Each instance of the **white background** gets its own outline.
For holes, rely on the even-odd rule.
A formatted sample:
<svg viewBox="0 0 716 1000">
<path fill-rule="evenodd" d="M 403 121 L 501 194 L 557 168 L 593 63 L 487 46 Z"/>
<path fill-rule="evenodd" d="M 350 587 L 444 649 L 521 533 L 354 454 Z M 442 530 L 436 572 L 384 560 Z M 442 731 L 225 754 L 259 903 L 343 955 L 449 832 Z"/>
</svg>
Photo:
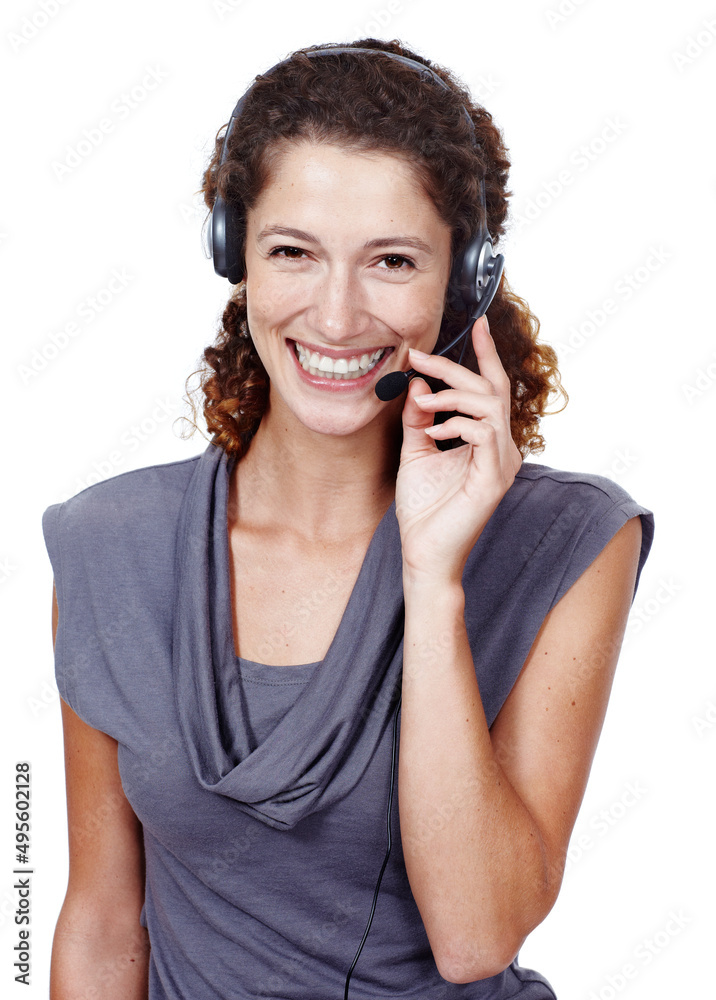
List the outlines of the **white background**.
<svg viewBox="0 0 716 1000">
<path fill-rule="evenodd" d="M 4 4 L 1 17 L 3 130 L 1 234 L 4 482 L 0 571 L 4 658 L 0 835 L 0 988 L 5 996 L 46 997 L 51 938 L 66 886 L 67 860 L 62 738 L 51 643 L 51 569 L 41 532 L 42 511 L 106 475 L 199 454 L 207 439 L 179 437 L 185 380 L 212 339 L 229 288 L 203 256 L 200 233 L 204 212 L 195 194 L 216 133 L 253 77 L 304 44 L 392 36 L 456 72 L 502 128 L 512 159 L 512 227 L 501 245 L 511 285 L 541 319 L 541 337 L 556 346 L 570 402 L 564 413 L 544 419 L 547 450 L 531 460 L 562 468 L 610 475 L 656 515 L 656 540 L 635 601 L 603 731 L 570 851 L 571 859 L 558 903 L 520 951 L 520 963 L 546 974 L 561 1000 L 655 1000 L 708 995 L 714 927 L 713 805 L 716 746 L 716 681 L 713 670 L 713 466 L 711 458 L 716 376 L 713 299 L 716 230 L 713 113 L 716 55 L 716 5 L 689 0 L 667 5 L 631 0 L 478 3 L 378 0 L 366 4 L 125 0 L 120 4 L 45 0 L 46 16 L 39 2 Z M 13 763 L 24 758 L 33 764 L 33 983 L 29 989 L 13 983 Z M 113 125 L 101 143 L 60 177 L 56 166 L 106 117 Z M 88 300 L 106 288 L 115 268 L 127 284 L 99 313 L 88 314 Z M 162 78 L 129 113 L 116 104 L 151 71 Z M 63 344 L 61 331 L 74 320 L 79 332 Z M 618 304 L 612 315 L 598 312 L 609 297 Z"/>
</svg>

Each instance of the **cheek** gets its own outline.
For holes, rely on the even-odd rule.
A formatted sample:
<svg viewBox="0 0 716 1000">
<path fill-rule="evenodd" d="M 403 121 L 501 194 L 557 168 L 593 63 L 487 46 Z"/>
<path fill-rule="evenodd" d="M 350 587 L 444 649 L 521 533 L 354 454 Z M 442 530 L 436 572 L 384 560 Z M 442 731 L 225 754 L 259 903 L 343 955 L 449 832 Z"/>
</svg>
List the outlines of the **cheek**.
<svg viewBox="0 0 716 1000">
<path fill-rule="evenodd" d="M 297 283 L 284 280 L 274 280 L 269 276 L 263 277 L 257 276 L 247 282 L 246 288 L 247 300 L 247 314 L 250 327 L 269 326 L 282 322 L 300 307 L 301 297 L 301 286 Z"/>
<path fill-rule="evenodd" d="M 442 284 L 437 284 L 426 291 L 425 295 L 421 297 L 419 308 L 422 310 L 422 315 L 426 324 L 435 323 L 439 324 L 442 318 L 444 312 L 446 301 L 446 286 Z"/>
<path fill-rule="evenodd" d="M 386 305 L 385 317 L 390 316 L 390 325 L 402 336 L 407 338 L 425 336 L 427 330 L 437 335 L 444 310 L 445 291 L 442 286 L 434 285 L 417 290 L 406 285 L 402 296 L 391 296 Z"/>
<path fill-rule="evenodd" d="M 255 281 L 251 284 L 247 283 L 247 316 L 249 328 L 257 333 L 265 328 L 275 324 L 280 314 L 277 309 L 276 297 L 271 294 L 271 289 L 264 283 Z"/>
</svg>

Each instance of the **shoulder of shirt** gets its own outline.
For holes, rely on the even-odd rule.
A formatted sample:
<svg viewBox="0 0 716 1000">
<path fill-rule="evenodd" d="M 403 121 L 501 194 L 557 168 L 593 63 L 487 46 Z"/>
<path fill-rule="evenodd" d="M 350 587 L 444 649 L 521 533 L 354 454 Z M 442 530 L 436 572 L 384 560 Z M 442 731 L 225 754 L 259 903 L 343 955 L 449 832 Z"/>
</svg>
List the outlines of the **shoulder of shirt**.
<svg viewBox="0 0 716 1000">
<path fill-rule="evenodd" d="M 618 505 L 623 502 L 632 499 L 625 489 L 613 480 L 605 476 L 591 473 L 566 471 L 531 462 L 524 462 L 516 475 L 516 483 L 529 490 L 538 487 L 549 489 L 552 494 L 564 493 L 565 497 L 576 492 L 593 492 L 594 499 L 598 501 L 600 493 L 605 502 Z"/>
<path fill-rule="evenodd" d="M 49 506 L 43 514 L 43 520 L 53 512 L 64 520 L 76 518 L 88 526 L 96 519 L 105 526 L 119 522 L 125 523 L 135 519 L 146 521 L 154 513 L 165 519 L 175 508 L 177 515 L 182 498 L 201 455 L 188 458 L 145 466 L 120 473 L 88 486 L 61 502 Z"/>
<path fill-rule="evenodd" d="M 618 483 L 608 477 L 589 472 L 569 472 L 533 462 L 523 462 L 507 495 L 512 499 L 507 505 L 527 503 L 538 511 L 540 517 L 549 516 L 549 511 L 556 515 L 560 510 L 580 508 L 591 511 L 593 515 L 606 514 L 615 508 L 632 509 L 635 505 L 633 497 Z"/>
</svg>

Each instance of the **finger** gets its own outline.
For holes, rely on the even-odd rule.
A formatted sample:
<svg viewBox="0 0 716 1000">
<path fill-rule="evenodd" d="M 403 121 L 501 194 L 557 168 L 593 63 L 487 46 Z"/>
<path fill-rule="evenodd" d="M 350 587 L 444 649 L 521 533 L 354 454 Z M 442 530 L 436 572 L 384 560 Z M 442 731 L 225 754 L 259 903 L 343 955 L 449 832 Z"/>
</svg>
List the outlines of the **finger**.
<svg viewBox="0 0 716 1000">
<path fill-rule="evenodd" d="M 428 429 L 429 435 L 435 439 L 447 439 L 459 437 L 467 444 L 478 446 L 483 449 L 496 447 L 496 462 L 500 469 L 500 476 L 506 482 L 511 482 L 522 464 L 522 458 L 505 424 L 500 421 L 494 423 L 487 418 L 477 419 L 460 415 L 456 415 Z M 495 396 L 495 401 L 501 406 L 501 402 Z"/>
<path fill-rule="evenodd" d="M 427 412 L 456 411 L 458 415 L 463 415 L 489 423 L 495 428 L 501 452 L 503 467 L 513 466 L 513 461 L 506 455 L 515 448 L 511 435 L 510 416 L 505 402 L 501 396 L 447 389 L 427 396 L 417 396 L 415 401 L 420 408 Z"/>
<path fill-rule="evenodd" d="M 506 400 L 509 406 L 511 388 L 509 378 L 506 373 L 489 330 L 489 324 L 486 314 L 473 324 L 472 335 L 472 341 L 478 363 L 480 374 L 492 384 L 497 394 Z"/>
<path fill-rule="evenodd" d="M 468 391 L 453 389 L 445 389 L 428 395 L 416 394 L 415 400 L 417 404 L 424 412 L 453 411 L 479 418 L 488 418 L 496 425 L 501 422 L 504 426 L 509 426 L 509 414 L 506 409 L 504 400 L 499 396 L 478 391 Z"/>
<path fill-rule="evenodd" d="M 490 424 L 485 421 L 477 421 L 467 417 L 456 416 L 430 428 L 430 437 L 442 440 L 459 437 L 469 446 L 474 446 L 473 459 L 482 472 L 486 474 L 497 483 L 511 482 L 513 477 L 511 469 L 507 472 L 503 467 L 502 454 L 497 430 Z"/>
<path fill-rule="evenodd" d="M 446 357 L 432 354 L 427 355 L 412 348 L 409 349 L 409 361 L 412 368 L 416 371 L 439 379 L 456 388 L 492 394 L 509 394 L 509 380 L 502 366 L 489 333 L 487 333 L 487 346 L 480 347 L 483 354 L 491 347 L 501 374 L 496 386 L 482 371 L 477 373 Z M 473 326 L 473 340 L 476 335 L 475 328 L 482 326 L 483 317 Z M 487 369 L 495 371 L 495 366 L 488 362 Z"/>
<path fill-rule="evenodd" d="M 415 396 L 429 392 L 429 387 L 423 378 L 415 377 L 410 381 L 402 414 L 403 428 L 403 440 L 401 452 L 401 462 L 407 457 L 419 457 L 435 453 L 438 449 L 434 441 L 425 433 L 425 429 L 431 426 L 434 418 L 431 412 L 427 412 L 415 402 Z"/>
<path fill-rule="evenodd" d="M 409 359 L 411 366 L 414 370 L 438 379 L 455 388 L 471 391 L 477 391 L 486 394 L 496 394 L 494 386 L 486 378 L 443 356 L 432 355 L 416 356 L 412 347 L 409 351 Z"/>
</svg>

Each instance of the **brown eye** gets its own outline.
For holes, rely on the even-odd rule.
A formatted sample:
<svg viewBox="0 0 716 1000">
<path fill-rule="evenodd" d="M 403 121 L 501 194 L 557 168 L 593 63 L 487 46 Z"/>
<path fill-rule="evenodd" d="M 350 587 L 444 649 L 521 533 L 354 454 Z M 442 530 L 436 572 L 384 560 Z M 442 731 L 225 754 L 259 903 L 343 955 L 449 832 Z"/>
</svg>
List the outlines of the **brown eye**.
<svg viewBox="0 0 716 1000">
<path fill-rule="evenodd" d="M 397 271 L 406 269 L 401 265 L 405 264 L 412 268 L 414 265 L 410 259 L 402 255 L 386 255 L 382 260 L 386 262 L 390 262 L 388 267 L 385 269 Z M 393 266 L 396 261 L 398 266 Z"/>
<path fill-rule="evenodd" d="M 285 251 L 290 255 L 284 259 L 291 259 L 296 260 L 301 258 L 292 255 L 293 251 L 297 254 L 303 254 L 304 251 L 296 247 L 286 246 L 288 247 L 278 247 L 270 252 L 269 256 L 278 256 L 280 253 L 282 256 Z"/>
</svg>

